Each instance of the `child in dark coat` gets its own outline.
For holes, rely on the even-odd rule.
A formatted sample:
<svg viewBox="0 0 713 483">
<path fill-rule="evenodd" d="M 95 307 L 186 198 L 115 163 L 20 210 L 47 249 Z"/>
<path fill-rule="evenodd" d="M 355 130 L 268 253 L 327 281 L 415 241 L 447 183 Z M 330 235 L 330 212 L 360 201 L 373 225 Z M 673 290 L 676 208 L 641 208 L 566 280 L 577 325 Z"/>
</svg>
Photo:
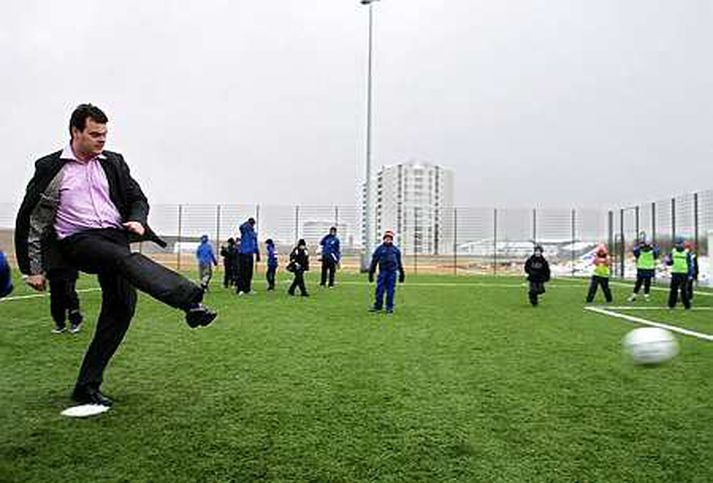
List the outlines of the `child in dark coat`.
<svg viewBox="0 0 713 483">
<path fill-rule="evenodd" d="M 290 260 L 289 271 L 293 271 L 294 277 L 293 282 L 288 290 L 289 295 L 294 296 L 296 288 L 299 288 L 302 297 L 309 297 L 304 280 L 304 273 L 309 270 L 309 255 L 306 243 L 304 239 L 300 239 L 297 245 L 290 254 Z"/>
<path fill-rule="evenodd" d="M 545 283 L 550 280 L 550 270 L 549 265 L 543 254 L 543 247 L 537 244 L 534 248 L 534 254 L 527 259 L 524 269 L 527 274 L 527 279 L 529 282 L 529 289 L 528 293 L 530 302 L 533 306 L 538 306 L 538 296 L 545 293 Z"/>
</svg>

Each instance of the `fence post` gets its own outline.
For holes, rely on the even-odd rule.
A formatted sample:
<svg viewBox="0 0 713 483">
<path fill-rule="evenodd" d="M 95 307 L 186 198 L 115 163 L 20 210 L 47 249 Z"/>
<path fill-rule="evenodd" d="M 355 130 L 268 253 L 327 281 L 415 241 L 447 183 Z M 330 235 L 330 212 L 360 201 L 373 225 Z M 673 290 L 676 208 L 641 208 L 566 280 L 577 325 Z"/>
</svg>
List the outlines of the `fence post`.
<svg viewBox="0 0 713 483">
<path fill-rule="evenodd" d="M 609 252 L 613 254 L 614 248 L 614 214 L 612 210 L 608 210 L 608 242 Z"/>
<path fill-rule="evenodd" d="M 537 245 L 537 211 L 535 207 L 532 211 L 532 235 L 533 243 Z"/>
<path fill-rule="evenodd" d="M 296 246 L 296 244 L 299 239 L 299 205 L 295 205 L 295 236 L 294 240 Z"/>
<path fill-rule="evenodd" d="M 652 201 L 651 206 L 651 228 L 652 232 L 651 239 L 654 244 L 656 243 L 656 203 Z"/>
<path fill-rule="evenodd" d="M 638 204 L 635 208 L 635 226 L 636 228 L 635 232 L 637 241 L 640 237 L 640 208 Z"/>
<path fill-rule="evenodd" d="M 696 253 L 700 253 L 699 242 L 699 204 L 698 193 L 694 193 L 693 197 L 694 211 L 694 249 Z M 711 255 L 709 253 L 709 258 Z"/>
<path fill-rule="evenodd" d="M 177 270 L 180 271 L 181 267 L 181 253 L 182 231 L 182 225 L 183 205 L 179 203 L 178 210 L 178 227 L 177 240 L 175 245 L 177 254 Z"/>
<path fill-rule="evenodd" d="M 454 276 L 458 274 L 457 269 L 457 229 L 458 227 L 457 208 L 454 207 L 453 210 L 454 217 L 453 218 L 453 265 Z"/>
<path fill-rule="evenodd" d="M 677 235 L 676 230 L 676 203 L 675 198 L 674 196 L 671 200 L 671 212 L 672 234 L 672 243 L 675 243 L 676 235 Z"/>
<path fill-rule="evenodd" d="M 493 274 L 497 276 L 497 217 L 498 212 L 496 207 L 493 211 L 493 229 L 494 227 L 493 236 Z"/>
<path fill-rule="evenodd" d="M 339 221 L 339 207 L 337 206 L 335 206 L 335 227 L 340 228 L 338 227 Z"/>
<path fill-rule="evenodd" d="M 624 216 L 624 210 L 623 207 L 620 211 L 620 247 L 618 255 L 619 255 L 619 266 L 620 272 L 619 276 L 623 279 L 625 275 L 625 243 Z"/>
<path fill-rule="evenodd" d="M 576 210 L 572 208 L 571 213 L 571 237 L 572 241 L 571 256 L 571 276 L 574 277 L 575 275 L 575 251 L 574 249 L 576 241 Z"/>
</svg>

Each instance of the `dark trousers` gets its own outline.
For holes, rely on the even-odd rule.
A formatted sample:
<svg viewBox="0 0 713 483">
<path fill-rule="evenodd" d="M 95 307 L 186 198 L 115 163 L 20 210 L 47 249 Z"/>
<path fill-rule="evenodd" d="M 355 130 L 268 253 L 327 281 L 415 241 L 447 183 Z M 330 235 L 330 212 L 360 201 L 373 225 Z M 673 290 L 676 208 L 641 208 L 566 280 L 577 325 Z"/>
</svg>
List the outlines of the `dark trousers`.
<svg viewBox="0 0 713 483">
<path fill-rule="evenodd" d="M 251 292 L 251 288 L 253 273 L 253 269 L 254 263 L 252 254 L 244 254 L 240 253 L 238 256 L 238 263 L 237 286 L 236 291 L 248 293 Z"/>
<path fill-rule="evenodd" d="M 294 278 L 292 283 L 288 290 L 289 295 L 294 295 L 296 289 L 299 288 L 301 295 L 307 295 L 307 290 L 305 285 L 304 276 L 304 270 L 296 270 L 294 273 Z"/>
<path fill-rule="evenodd" d="M 336 264 L 332 259 L 322 260 L 321 275 L 321 280 L 320 285 L 325 287 L 328 279 L 329 287 L 334 286 L 335 275 L 336 271 Z"/>
<path fill-rule="evenodd" d="M 384 296 L 386 293 L 386 310 L 393 310 L 394 306 L 395 291 L 397 272 L 395 271 L 380 271 L 377 279 L 375 299 L 374 308 L 380 310 L 382 309 L 384 301 Z"/>
<path fill-rule="evenodd" d="M 224 275 L 223 284 L 226 289 L 234 284 L 233 262 L 229 261 L 224 263 Z"/>
<path fill-rule="evenodd" d="M 273 266 L 268 266 L 266 274 L 266 278 L 268 285 L 268 290 L 274 290 L 275 286 L 276 273 L 277 267 Z"/>
<path fill-rule="evenodd" d="M 76 289 L 76 280 L 72 278 L 53 277 L 50 273 L 48 277 L 50 293 L 50 310 L 52 318 L 56 326 L 60 328 L 64 328 L 67 318 L 71 324 L 77 325 L 82 322 L 82 316 L 80 310 L 79 298 Z"/>
<path fill-rule="evenodd" d="M 538 296 L 545 293 L 545 287 L 544 282 L 538 281 L 530 281 L 529 284 L 528 296 L 529 296 L 530 303 L 534 306 L 538 305 Z"/>
<path fill-rule="evenodd" d="M 689 301 L 692 301 L 694 297 L 694 289 L 695 279 L 691 278 L 690 277 L 687 281 L 687 293 Z"/>
<path fill-rule="evenodd" d="M 603 292 L 605 297 L 606 302 L 612 302 L 613 298 L 609 286 L 609 277 L 601 277 L 594 274 L 591 279 L 588 292 L 586 302 L 590 303 L 594 300 L 598 287 L 601 286 Z"/>
<path fill-rule="evenodd" d="M 635 284 L 633 293 L 638 294 L 643 284 L 644 292 L 647 296 L 650 292 L 652 278 L 647 276 L 643 277 L 638 275 Z"/>
<path fill-rule="evenodd" d="M 77 382 L 78 391 L 87 386 L 99 387 L 103 379 L 103 372 L 122 340 L 134 314 L 137 297 L 135 287 L 171 307 L 186 310 L 202 300 L 203 292 L 199 287 L 185 278 L 144 256 L 130 251 L 127 232 L 113 229 L 83 231 L 62 241 L 62 250 L 68 261 L 80 270 L 89 273 L 96 273 L 102 290 L 102 304 L 94 337 L 85 355 Z"/>
<path fill-rule="evenodd" d="M 650 292 L 651 283 L 653 278 L 655 274 L 655 270 L 643 269 L 639 269 L 637 272 L 637 278 L 635 284 L 633 293 L 638 294 L 643 284 L 644 289 L 644 293 L 648 295 Z"/>
<path fill-rule="evenodd" d="M 688 278 L 687 274 L 681 274 L 675 273 L 671 275 L 670 291 L 668 301 L 668 308 L 674 308 L 677 303 L 679 290 L 681 295 L 681 301 L 686 309 L 690 308 L 691 304 L 688 292 Z"/>
</svg>

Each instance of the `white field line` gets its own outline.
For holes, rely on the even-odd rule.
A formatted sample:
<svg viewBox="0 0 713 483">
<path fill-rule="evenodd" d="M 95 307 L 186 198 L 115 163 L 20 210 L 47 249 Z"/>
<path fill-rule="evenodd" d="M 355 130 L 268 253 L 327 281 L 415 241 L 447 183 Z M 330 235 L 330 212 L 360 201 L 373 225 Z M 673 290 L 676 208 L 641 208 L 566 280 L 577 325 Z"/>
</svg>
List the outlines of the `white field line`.
<svg viewBox="0 0 713 483">
<path fill-rule="evenodd" d="M 0 299 L 0 303 L 4 302 L 31 299 L 49 297 L 49 292 L 44 293 L 26 295 L 9 297 Z M 78 294 L 79 293 L 99 291 L 102 289 L 98 288 L 94 288 L 82 289 L 77 290 Z"/>
<path fill-rule="evenodd" d="M 654 311 L 669 310 L 669 307 L 665 306 L 603 306 L 598 308 L 602 308 L 606 310 L 610 310 L 649 311 Z M 712 311 L 713 307 L 693 307 L 688 310 L 694 311 Z"/>
<path fill-rule="evenodd" d="M 585 307 L 585 310 L 617 318 L 644 325 L 662 328 L 678 333 L 713 342 L 713 335 L 706 334 L 666 324 L 628 315 L 615 312 L 597 307 Z"/>
<path fill-rule="evenodd" d="M 625 287 L 633 287 L 633 283 L 615 282 L 610 282 L 610 285 Z M 651 289 L 652 291 L 669 292 L 669 287 L 662 287 L 652 286 Z M 693 291 L 695 297 L 699 295 L 704 296 L 713 296 L 713 292 Z"/>
</svg>

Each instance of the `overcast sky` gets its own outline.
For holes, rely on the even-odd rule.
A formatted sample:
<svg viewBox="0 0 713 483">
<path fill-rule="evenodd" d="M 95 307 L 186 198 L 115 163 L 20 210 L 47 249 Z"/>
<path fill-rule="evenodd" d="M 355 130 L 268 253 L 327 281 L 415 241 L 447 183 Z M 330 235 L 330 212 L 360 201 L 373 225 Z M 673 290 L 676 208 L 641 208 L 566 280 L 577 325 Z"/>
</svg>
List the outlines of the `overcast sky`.
<svg viewBox="0 0 713 483">
<path fill-rule="evenodd" d="M 169 203 L 354 204 L 364 170 L 367 9 L 354 0 L 56 1 L 4 2 L 0 21 L 0 135 L 3 145 L 0 173 L 3 189 L 0 201 L 18 201 L 37 157 L 62 148 L 67 141 L 67 120 L 74 106 L 85 101 L 102 107 L 110 117 L 108 149 L 123 152 L 152 203 Z M 457 204 L 485 206 L 584 206 L 644 201 L 713 186 L 713 3 L 709 0 L 383 0 L 375 5 L 374 165 L 413 160 L 437 162 L 455 171 Z"/>
</svg>

